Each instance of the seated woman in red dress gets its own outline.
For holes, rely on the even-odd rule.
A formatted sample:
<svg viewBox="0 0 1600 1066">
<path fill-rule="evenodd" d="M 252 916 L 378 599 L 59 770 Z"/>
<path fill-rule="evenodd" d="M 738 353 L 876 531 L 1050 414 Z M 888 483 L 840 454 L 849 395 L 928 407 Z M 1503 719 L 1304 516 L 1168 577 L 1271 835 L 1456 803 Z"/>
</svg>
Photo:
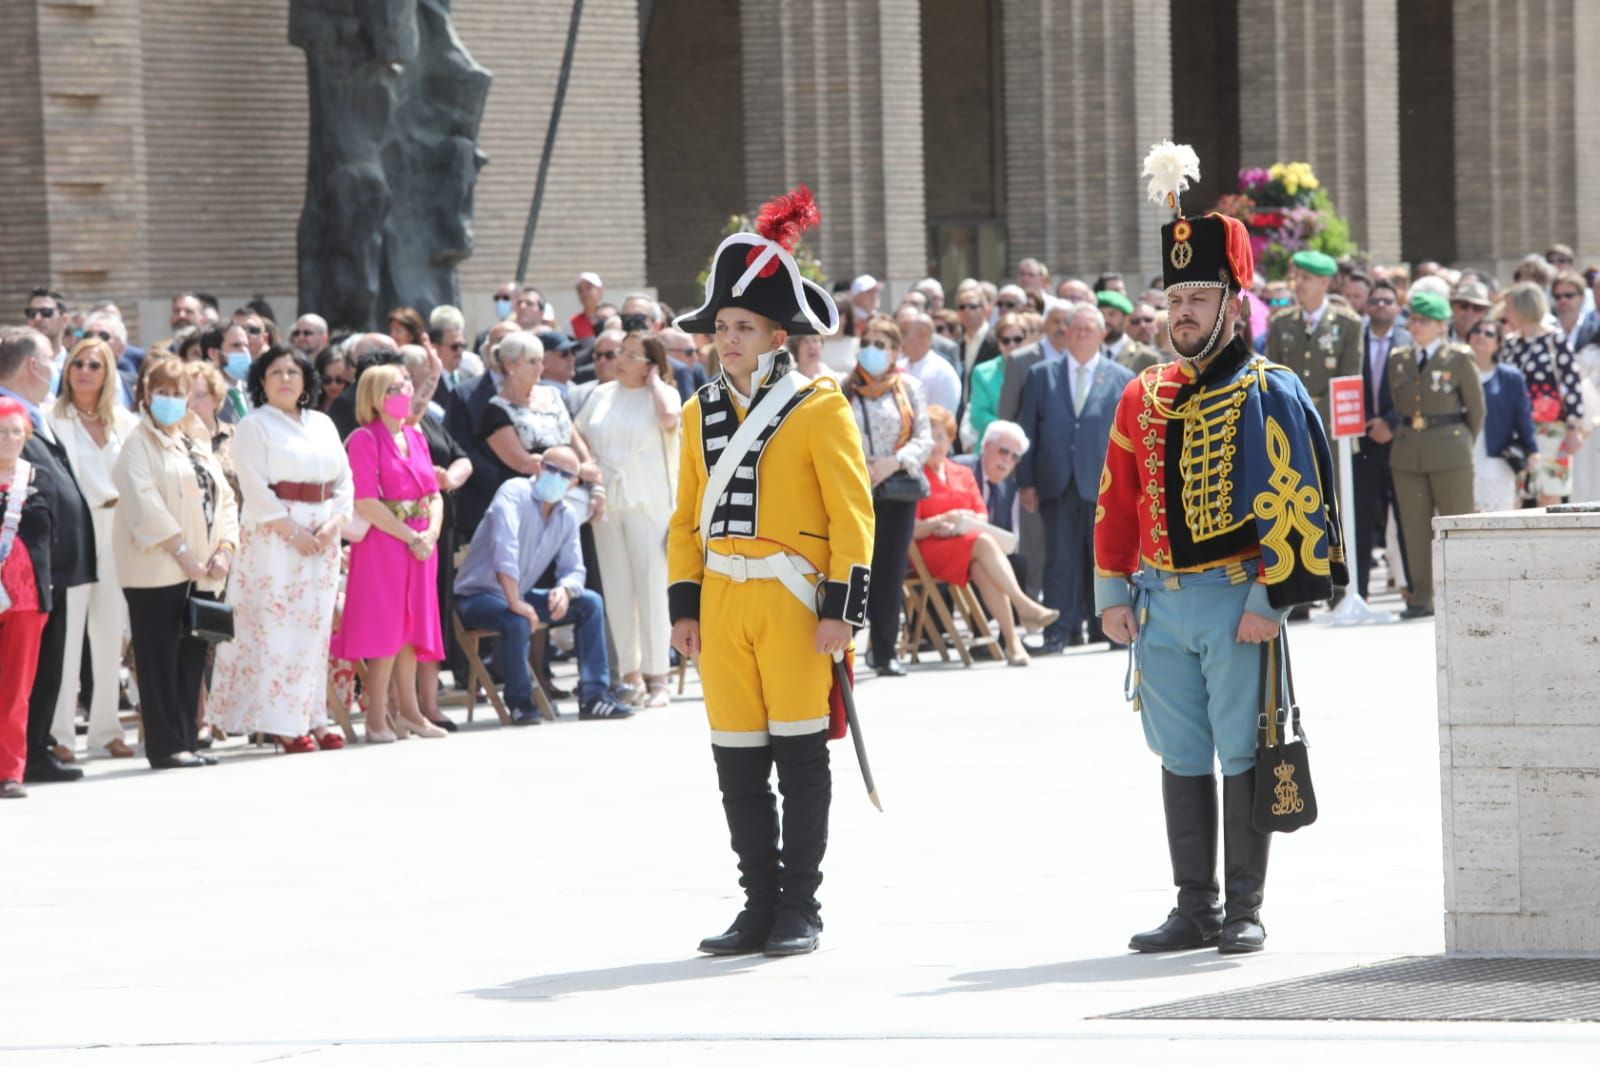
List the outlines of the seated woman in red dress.
<svg viewBox="0 0 1600 1066">
<path fill-rule="evenodd" d="M 988 512 L 971 470 L 947 458 L 958 427 L 951 412 L 934 404 L 927 409 L 934 446 L 924 469 L 930 485 L 930 495 L 919 502 L 914 530 L 915 543 L 932 577 L 942 582 L 974 585 L 1000 628 L 1010 666 L 1026 666 L 1030 662 L 1015 621 L 1019 619 L 1029 631 L 1041 630 L 1060 615 L 1029 598 L 1019 586 L 1011 566 L 995 537 L 982 527 L 988 522 Z"/>
</svg>

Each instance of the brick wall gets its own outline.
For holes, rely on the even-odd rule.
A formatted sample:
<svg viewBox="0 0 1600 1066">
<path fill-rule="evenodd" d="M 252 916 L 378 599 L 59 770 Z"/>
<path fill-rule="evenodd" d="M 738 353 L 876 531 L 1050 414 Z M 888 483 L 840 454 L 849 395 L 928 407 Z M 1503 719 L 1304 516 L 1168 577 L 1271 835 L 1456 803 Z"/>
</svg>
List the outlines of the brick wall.
<svg viewBox="0 0 1600 1066">
<path fill-rule="evenodd" d="M 27 291 L 49 278 L 48 261 L 49 227 L 43 138 L 42 95 L 39 77 L 38 32 L 35 6 L 32 0 L 0 0 L 0 19 L 10 38 L 6 76 L 0 79 L 0 322 L 19 325 Z"/>
</svg>

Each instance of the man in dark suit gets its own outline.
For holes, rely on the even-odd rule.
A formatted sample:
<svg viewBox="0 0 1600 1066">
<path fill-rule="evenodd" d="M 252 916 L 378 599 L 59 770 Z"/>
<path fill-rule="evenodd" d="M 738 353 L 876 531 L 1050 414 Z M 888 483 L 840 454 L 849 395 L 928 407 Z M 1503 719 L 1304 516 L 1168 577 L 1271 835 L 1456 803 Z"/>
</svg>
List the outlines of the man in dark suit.
<svg viewBox="0 0 1600 1066">
<path fill-rule="evenodd" d="M 1099 632 L 1093 602 L 1095 508 L 1115 411 L 1132 372 L 1100 354 L 1107 330 L 1102 312 L 1090 304 L 1051 311 L 1067 316 L 1066 356 L 1046 359 L 1029 371 L 1018 421 L 1029 438 L 1046 444 L 1022 456 L 1018 474 L 1023 506 L 1041 511 L 1045 528 L 1044 603 L 1062 614 L 1047 630 L 1041 651 L 1048 653 L 1084 643 L 1084 623 L 1091 624 L 1091 639 L 1104 639 Z"/>
<path fill-rule="evenodd" d="M 1381 537 L 1391 511 L 1399 521 L 1390 466 L 1390 449 L 1396 417 L 1387 372 L 1389 352 L 1413 344 L 1410 332 L 1396 324 L 1399 308 L 1396 290 L 1388 281 L 1376 281 L 1367 300 L 1367 321 L 1362 332 L 1363 353 L 1362 372 L 1367 430 L 1356 445 L 1352 459 L 1352 483 L 1354 498 L 1355 558 L 1360 596 L 1367 598 L 1375 537 Z"/>
<path fill-rule="evenodd" d="M 1021 427 L 1014 422 L 996 420 L 988 425 L 978 452 L 951 456 L 952 461 L 965 466 L 973 472 L 991 524 L 1019 536 L 1018 547 L 1008 558 L 1020 586 L 1027 588 L 1028 563 L 1020 548 L 1021 510 L 1018 485 L 1015 473 L 1018 463 L 1029 447 L 1029 441 Z"/>
<path fill-rule="evenodd" d="M 470 459 L 473 467 L 472 476 L 456 493 L 456 512 L 457 530 L 464 543 L 471 538 L 500 485 L 500 465 L 477 435 L 476 430 L 485 410 L 500 388 L 500 379 L 492 358 L 485 356 L 485 373 L 450 396 L 446 409 L 445 427 Z M 499 342 L 493 333 L 501 328 L 498 324 L 491 332 L 490 347 Z"/>
<path fill-rule="evenodd" d="M 75 781 L 83 776 L 82 769 L 62 763 L 52 751 L 56 743 L 50 732 L 62 678 L 67 624 L 67 589 L 96 581 L 96 557 L 92 515 L 73 475 L 67 454 L 40 409 L 48 395 L 55 353 L 48 338 L 30 327 L 10 327 L 0 330 L 0 393 L 18 400 L 27 408 L 35 430 L 23 448 L 22 457 L 34 465 L 38 474 L 37 485 L 46 498 L 54 520 L 49 567 L 54 601 L 41 636 L 38 666 L 29 702 L 26 782 Z"/>
<path fill-rule="evenodd" d="M 674 381 L 682 402 L 686 402 L 699 388 L 708 382 L 704 366 L 696 360 L 697 353 L 692 336 L 679 330 L 671 328 L 661 331 L 659 335 L 666 349 L 674 376 Z"/>
</svg>

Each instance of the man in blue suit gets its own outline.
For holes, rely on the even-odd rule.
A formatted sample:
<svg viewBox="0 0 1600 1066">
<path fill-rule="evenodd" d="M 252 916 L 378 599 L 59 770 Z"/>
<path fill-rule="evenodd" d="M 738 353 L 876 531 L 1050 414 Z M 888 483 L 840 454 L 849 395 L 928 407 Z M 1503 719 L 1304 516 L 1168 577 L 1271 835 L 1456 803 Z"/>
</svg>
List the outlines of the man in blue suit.
<svg viewBox="0 0 1600 1066">
<path fill-rule="evenodd" d="M 1399 515 L 1390 468 L 1390 446 L 1397 421 L 1387 371 L 1388 353 L 1413 344 L 1411 334 L 1396 322 L 1400 308 L 1394 285 L 1385 280 L 1376 282 L 1370 290 L 1367 305 L 1367 320 L 1362 331 L 1363 353 L 1362 371 L 1367 431 L 1358 442 L 1352 457 L 1352 492 L 1354 504 L 1355 557 L 1359 594 L 1367 599 L 1375 538 L 1381 542 L 1391 512 L 1399 523 Z M 1396 574 L 1397 584 L 1402 582 L 1404 574 Z"/>
<path fill-rule="evenodd" d="M 1085 643 L 1084 624 L 1090 624 L 1090 640 L 1103 640 L 1093 606 L 1093 534 L 1100 479 L 1118 401 L 1133 373 L 1100 354 L 1106 334 L 1105 320 L 1097 307 L 1086 303 L 1073 308 L 1068 324 L 1066 355 L 1042 361 L 1029 370 L 1018 420 L 1027 437 L 1038 444 L 1021 458 L 1018 475 L 1023 507 L 1041 512 L 1045 527 L 1044 602 L 1062 614 L 1046 631 L 1041 653 L 1050 653 Z"/>
<path fill-rule="evenodd" d="M 1015 474 L 1017 465 L 1030 446 L 1025 433 L 1017 423 L 996 419 L 987 426 L 978 452 L 951 456 L 952 461 L 965 466 L 972 471 L 985 504 L 989 523 L 999 528 L 1021 536 L 1019 488 Z M 1028 562 L 1021 553 L 1019 548 L 1007 557 L 1021 587 L 1027 588 Z"/>
</svg>

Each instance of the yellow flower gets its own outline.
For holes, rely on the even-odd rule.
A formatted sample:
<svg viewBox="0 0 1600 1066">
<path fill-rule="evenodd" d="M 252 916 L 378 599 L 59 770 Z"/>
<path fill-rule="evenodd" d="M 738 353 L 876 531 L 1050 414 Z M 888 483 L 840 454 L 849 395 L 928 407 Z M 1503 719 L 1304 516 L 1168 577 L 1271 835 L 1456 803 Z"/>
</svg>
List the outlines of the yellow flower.
<svg viewBox="0 0 1600 1066">
<path fill-rule="evenodd" d="M 1274 179 L 1279 179 L 1283 177 L 1285 172 L 1285 167 L 1280 163 L 1274 163 L 1269 169 L 1269 178 Z"/>
</svg>

